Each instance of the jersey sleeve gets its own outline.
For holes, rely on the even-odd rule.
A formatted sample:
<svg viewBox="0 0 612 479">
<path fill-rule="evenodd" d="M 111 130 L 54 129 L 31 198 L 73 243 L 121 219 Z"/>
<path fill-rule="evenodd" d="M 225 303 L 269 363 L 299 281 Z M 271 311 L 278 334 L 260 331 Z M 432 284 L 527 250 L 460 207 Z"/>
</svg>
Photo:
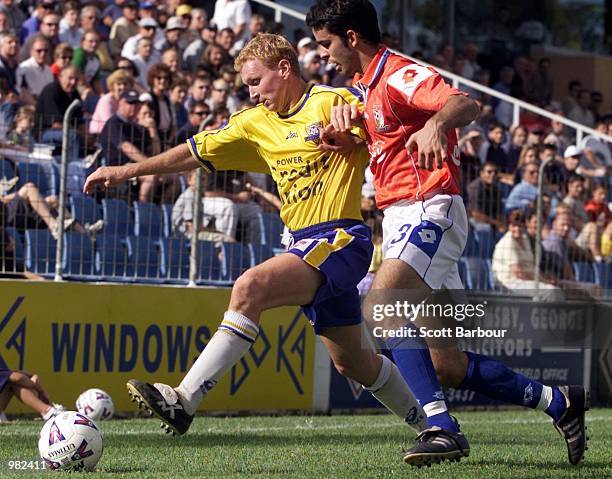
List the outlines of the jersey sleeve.
<svg viewBox="0 0 612 479">
<path fill-rule="evenodd" d="M 407 104 L 416 109 L 431 112 L 436 112 L 440 110 L 446 102 L 449 97 L 453 95 L 460 95 L 467 96 L 467 94 L 453 87 L 446 83 L 441 75 L 433 70 L 424 66 L 417 64 L 410 64 L 401 67 L 397 71 L 390 75 L 387 84 L 391 98 L 401 104 Z"/>
<path fill-rule="evenodd" d="M 226 126 L 217 130 L 203 131 L 187 139 L 188 146 L 192 155 L 205 170 L 212 172 L 219 170 L 237 170 L 270 174 L 267 163 L 260 155 L 256 144 L 248 139 L 248 134 L 244 129 L 238 113 L 231 116 Z"/>
</svg>

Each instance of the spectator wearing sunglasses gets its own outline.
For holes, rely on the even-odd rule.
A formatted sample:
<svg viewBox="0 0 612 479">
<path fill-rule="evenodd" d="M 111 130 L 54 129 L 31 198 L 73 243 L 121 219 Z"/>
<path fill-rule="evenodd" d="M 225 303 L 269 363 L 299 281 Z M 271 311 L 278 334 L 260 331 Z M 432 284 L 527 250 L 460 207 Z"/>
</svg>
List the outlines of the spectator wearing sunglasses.
<svg viewBox="0 0 612 479">
<path fill-rule="evenodd" d="M 178 130 L 176 137 L 176 144 L 182 144 L 189 138 L 199 132 L 202 122 L 210 115 L 210 108 L 204 101 L 198 101 L 193 103 L 189 110 L 187 123 Z"/>
<path fill-rule="evenodd" d="M 494 228 L 501 232 L 505 232 L 505 227 L 503 221 L 503 209 L 498 179 L 498 166 L 493 162 L 487 161 L 480 167 L 479 177 L 472 181 L 467 187 L 469 212 L 470 220 L 476 229 L 489 229 Z"/>
<path fill-rule="evenodd" d="M 30 57 L 26 60 L 20 63 L 16 73 L 17 81 L 17 90 L 23 102 L 27 104 L 34 105 L 38 96 L 46 85 L 53 82 L 54 78 L 53 74 L 46 60 L 48 52 L 50 51 L 50 45 L 47 39 L 43 35 L 39 34 L 34 37 L 31 43 L 30 53 Z"/>
<path fill-rule="evenodd" d="M 40 30 L 38 34 L 33 36 L 30 36 L 21 48 L 20 58 L 21 62 L 27 59 L 33 42 L 38 35 L 42 35 L 49 43 L 49 48 L 45 58 L 47 64 L 50 65 L 53 61 L 53 57 L 52 55 L 55 48 L 59 42 L 58 38 L 60 15 L 53 13 L 48 13 L 43 18 L 40 24 Z"/>
<path fill-rule="evenodd" d="M 41 23 L 46 14 L 55 12 L 56 4 L 55 0 L 44 0 L 39 2 L 38 2 L 31 16 L 26 20 L 20 23 L 12 23 L 16 29 L 21 27 L 19 33 L 20 43 L 23 45 L 28 38 L 40 31 Z"/>
<path fill-rule="evenodd" d="M 68 43 L 62 42 L 55 48 L 54 55 L 54 63 L 50 67 L 51 70 L 55 78 L 57 79 L 61 70 L 67 66 L 72 63 L 74 52 L 72 47 Z"/>
</svg>

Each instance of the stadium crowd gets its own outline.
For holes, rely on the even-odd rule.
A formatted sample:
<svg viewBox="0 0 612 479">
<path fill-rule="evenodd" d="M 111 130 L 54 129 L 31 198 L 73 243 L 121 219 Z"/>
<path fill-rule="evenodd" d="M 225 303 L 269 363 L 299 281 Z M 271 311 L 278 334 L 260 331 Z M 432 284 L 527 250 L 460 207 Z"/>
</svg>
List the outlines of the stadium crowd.
<svg viewBox="0 0 612 479">
<path fill-rule="evenodd" d="M 75 115 L 69 135 L 69 161 L 82 165 L 81 179 L 96 166 L 138 162 L 182 142 L 201 129 L 216 129 L 224 124 L 232 113 L 252 105 L 248 90 L 234 69 L 232 60 L 249 39 L 261 32 L 282 32 L 284 26 L 254 12 L 248 0 L 218 0 L 199 9 L 177 0 L 138 2 L 134 0 L 94 1 L 0 1 L 0 141 L 4 157 L 0 174 L 1 272 L 21 272 L 24 268 L 13 263 L 14 238 L 6 231 L 12 227 L 20 237 L 29 228 L 47 228 L 56 239 L 60 233 L 57 191 L 18 177 L 20 168 L 12 152 L 35 153 L 37 143 L 53 145 L 55 154 L 61 153 L 63 115 L 75 98 L 83 103 Z M 559 123 L 523 113 L 518 126 L 513 126 L 513 105 L 468 88 L 464 90 L 481 104 L 480 119 L 459 133 L 462 186 L 472 229 L 465 256 L 488 261 L 494 286 L 514 291 L 518 285 L 527 289 L 533 280 L 539 165 L 550 158 L 544 177 L 541 279 L 553 296 L 561 289 L 582 288 L 574 263 L 600 265 L 612 262 L 612 228 L 608 179 L 612 165 L 612 146 L 590 135 L 577 142 L 574 133 Z M 434 65 L 612 135 L 612 118 L 600 94 L 572 80 L 564 100 L 555 103 L 550 59 L 516 55 L 511 63 L 494 69 L 473 43 L 458 51 L 445 44 L 430 58 L 422 58 Z M 202 223 L 197 237 L 214 241 L 260 243 L 268 226 L 260 221 L 262 213 L 278 211 L 280 201 L 268 176 L 224 172 L 202 177 Z M 131 202 L 171 205 L 172 235 L 189 240 L 193 234 L 193 205 L 196 176 L 140 177 L 138 181 L 97 195 L 97 201 L 110 197 Z M 315 42 L 304 30 L 296 30 L 293 37 L 305 80 L 340 87 L 351 82 L 323 60 Z M 369 280 L 380 263 L 381 213 L 377 210 L 370 181 L 363 186 L 362 213 L 374 232 L 376 250 Z M 85 222 L 67 210 L 63 227 L 93 238 L 105 230 L 104 220 Z M 395 38 L 386 34 L 385 41 L 390 47 L 399 47 Z M 69 193 L 77 196 L 79 182 Z"/>
</svg>

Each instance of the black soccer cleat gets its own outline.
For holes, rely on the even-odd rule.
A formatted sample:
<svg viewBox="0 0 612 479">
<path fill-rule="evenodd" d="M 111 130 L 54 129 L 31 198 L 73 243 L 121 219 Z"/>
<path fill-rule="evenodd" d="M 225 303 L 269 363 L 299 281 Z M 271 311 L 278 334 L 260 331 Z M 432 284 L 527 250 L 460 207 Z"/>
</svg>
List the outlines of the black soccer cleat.
<svg viewBox="0 0 612 479">
<path fill-rule="evenodd" d="M 145 409 L 151 416 L 154 415 L 162 420 L 161 426 L 167 433 L 179 435 L 185 434 L 189 428 L 193 420 L 194 416 L 186 413 L 174 389 L 164 384 L 158 383 L 154 385 L 132 379 L 125 384 L 132 401 L 138 404 L 139 409 Z"/>
<path fill-rule="evenodd" d="M 419 467 L 426 465 L 429 466 L 445 461 L 454 461 L 458 462 L 462 457 L 468 457 L 470 452 L 469 444 L 463 433 L 459 432 L 456 433 L 445 430 L 437 426 L 434 426 L 419 433 L 416 438 L 416 445 L 407 451 L 403 452 L 403 461 L 407 464 Z"/>
<path fill-rule="evenodd" d="M 568 460 L 572 465 L 576 465 L 584 458 L 584 454 L 587 449 L 587 442 L 588 438 L 586 434 L 585 413 L 590 408 L 590 398 L 589 393 L 583 386 L 559 386 L 558 388 L 564 396 L 566 400 L 566 409 L 558 422 L 553 423 L 555 427 L 564 439 L 566 443 L 568 452 Z"/>
</svg>

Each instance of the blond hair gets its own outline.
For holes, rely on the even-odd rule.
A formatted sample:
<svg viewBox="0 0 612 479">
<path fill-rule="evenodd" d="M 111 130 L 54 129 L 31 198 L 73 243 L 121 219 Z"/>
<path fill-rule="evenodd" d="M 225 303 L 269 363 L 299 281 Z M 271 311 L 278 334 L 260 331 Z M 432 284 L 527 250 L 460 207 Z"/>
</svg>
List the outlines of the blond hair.
<svg viewBox="0 0 612 479">
<path fill-rule="evenodd" d="M 264 33 L 260 33 L 247 43 L 247 44 L 240 52 L 235 61 L 234 66 L 237 71 L 240 71 L 243 65 L 248 61 L 254 59 L 260 60 L 263 65 L 270 69 L 276 69 L 281 60 L 287 60 L 290 64 L 293 73 L 300 76 L 300 70 L 297 53 L 287 39 L 280 35 Z"/>
<path fill-rule="evenodd" d="M 112 89 L 116 83 L 124 83 L 129 87 L 127 88 L 132 88 L 134 84 L 134 80 L 131 74 L 123 70 L 116 70 L 107 77 L 107 82 L 109 89 Z"/>
</svg>

